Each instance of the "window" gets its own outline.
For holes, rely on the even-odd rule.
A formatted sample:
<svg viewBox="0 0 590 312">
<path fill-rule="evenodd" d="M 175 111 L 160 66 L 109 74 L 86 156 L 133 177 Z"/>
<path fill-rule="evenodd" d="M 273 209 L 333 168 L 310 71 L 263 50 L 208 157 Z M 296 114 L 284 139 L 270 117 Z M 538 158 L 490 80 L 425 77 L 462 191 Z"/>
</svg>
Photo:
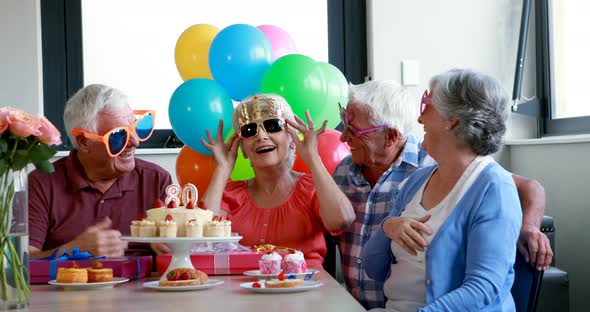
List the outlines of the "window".
<svg viewBox="0 0 590 312">
<path fill-rule="evenodd" d="M 327 61 L 340 68 L 350 82 L 361 83 L 366 75 L 366 11 L 364 2 L 337 0 L 319 1 L 315 0 L 283 1 L 279 5 L 273 0 L 242 1 L 238 0 L 221 0 L 207 3 L 191 0 L 145 1 L 43 0 L 41 4 L 44 69 L 44 113 L 62 132 L 62 137 L 66 137 L 62 119 L 64 103 L 82 86 L 93 83 L 102 83 L 119 88 L 129 96 L 131 105 L 136 109 L 158 109 L 157 130 L 149 141 L 142 143 L 141 148 L 176 147 L 178 142 L 171 129 L 167 114 L 169 100 L 176 87 L 182 83 L 174 61 L 174 48 L 177 40 L 183 30 L 194 24 L 210 24 L 220 29 L 235 23 L 276 25 L 286 30 L 294 40 L 300 53 L 307 55 L 318 61 Z M 65 140 L 61 149 L 69 149 L 69 142 Z"/>
<path fill-rule="evenodd" d="M 536 18 L 537 22 L 537 58 L 538 92 L 539 98 L 544 99 L 544 133 L 548 135 L 590 133 L 590 106 L 586 98 L 587 81 L 586 76 L 590 69 L 590 45 L 584 39 L 587 31 L 590 27 L 590 22 L 585 13 L 590 7 L 590 3 L 586 1 L 559 1 L 543 0 L 537 2 Z"/>
</svg>

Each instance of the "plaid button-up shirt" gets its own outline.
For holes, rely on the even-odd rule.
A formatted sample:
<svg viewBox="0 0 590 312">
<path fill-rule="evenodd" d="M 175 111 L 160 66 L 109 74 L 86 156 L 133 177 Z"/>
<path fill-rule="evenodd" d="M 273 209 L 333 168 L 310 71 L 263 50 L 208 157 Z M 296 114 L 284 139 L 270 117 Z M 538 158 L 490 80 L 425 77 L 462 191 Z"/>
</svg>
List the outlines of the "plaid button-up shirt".
<svg viewBox="0 0 590 312">
<path fill-rule="evenodd" d="M 383 291 L 383 283 L 377 282 L 371 279 L 365 274 L 361 257 L 361 248 L 392 209 L 399 190 L 400 183 L 417 169 L 435 163 L 422 149 L 421 144 L 416 137 L 409 135 L 406 143 L 399 157 L 381 177 L 373 188 L 362 174 L 362 166 L 353 164 L 350 155 L 338 165 L 333 175 L 335 182 L 350 200 L 355 211 L 356 218 L 352 225 L 340 235 L 338 239 L 341 256 L 342 270 L 348 291 L 367 309 L 378 308 L 384 308 L 385 302 Z"/>
</svg>

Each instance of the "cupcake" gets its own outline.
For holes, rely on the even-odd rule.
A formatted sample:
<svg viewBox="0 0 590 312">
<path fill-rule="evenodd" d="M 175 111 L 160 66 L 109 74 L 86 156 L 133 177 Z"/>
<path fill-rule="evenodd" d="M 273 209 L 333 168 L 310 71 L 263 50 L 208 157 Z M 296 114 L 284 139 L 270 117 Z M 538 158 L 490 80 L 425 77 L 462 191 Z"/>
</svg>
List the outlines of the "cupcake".
<svg viewBox="0 0 590 312">
<path fill-rule="evenodd" d="M 173 220 L 167 220 L 160 222 L 159 235 L 159 236 L 162 237 L 172 238 L 177 236 L 177 225 L 175 221 Z"/>
<path fill-rule="evenodd" d="M 131 236 L 134 237 L 139 237 L 140 235 L 141 220 L 133 220 L 131 223 L 130 229 L 131 231 Z"/>
<path fill-rule="evenodd" d="M 203 235 L 203 225 L 199 220 L 195 219 L 191 219 L 189 220 L 188 220 L 185 228 L 186 230 L 186 236 L 189 237 L 202 237 Z"/>
<path fill-rule="evenodd" d="M 259 261 L 260 274 L 279 274 L 281 271 L 281 263 L 282 257 L 276 252 L 268 252 L 263 255 Z"/>
<path fill-rule="evenodd" d="M 281 265 L 283 273 L 288 274 L 303 273 L 307 272 L 307 266 L 304 257 L 303 253 L 300 251 L 290 251 L 290 253 L 284 257 Z"/>
<path fill-rule="evenodd" d="M 224 234 L 224 226 L 222 226 L 221 222 L 217 220 L 216 220 L 208 222 L 204 227 L 203 234 L 203 235 L 207 237 L 222 237 Z"/>
<path fill-rule="evenodd" d="M 224 220 L 220 222 L 222 227 L 223 227 L 223 235 L 221 236 L 227 237 L 231 237 L 231 221 L 227 220 Z"/>
<path fill-rule="evenodd" d="M 141 237 L 156 237 L 156 229 L 155 222 L 152 221 L 148 219 L 144 219 L 140 222 L 139 235 Z"/>
</svg>

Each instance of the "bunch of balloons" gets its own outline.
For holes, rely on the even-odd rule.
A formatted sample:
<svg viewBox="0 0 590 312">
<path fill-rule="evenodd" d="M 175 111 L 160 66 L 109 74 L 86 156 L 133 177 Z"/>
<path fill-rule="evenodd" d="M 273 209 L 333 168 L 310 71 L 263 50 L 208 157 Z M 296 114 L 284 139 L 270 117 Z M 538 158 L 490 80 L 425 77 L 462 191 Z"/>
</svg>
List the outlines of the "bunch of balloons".
<svg viewBox="0 0 590 312">
<path fill-rule="evenodd" d="M 178 156 L 176 169 L 179 182 L 183 184 L 190 182 L 198 186 L 200 191 L 204 192 L 212 174 L 212 169 L 215 163 L 212 157 L 212 153 L 201 144 L 200 138 L 205 136 L 205 129 L 215 133 L 220 119 L 224 121 L 223 135 L 227 138 L 233 132 L 231 120 L 234 106 L 233 101 L 239 101 L 257 93 L 272 93 L 281 95 L 287 100 L 296 115 L 302 117 L 307 109 L 314 121 L 321 122 L 328 119 L 328 128 L 335 128 L 340 121 L 338 107 L 338 103 L 345 104 L 348 100 L 348 83 L 340 70 L 328 63 L 318 62 L 307 56 L 296 53 L 296 45 L 287 32 L 276 26 L 270 25 L 253 26 L 244 24 L 234 24 L 220 30 L 214 26 L 205 24 L 196 24 L 187 29 L 179 36 L 175 49 L 175 59 L 177 70 L 184 81 L 172 94 L 169 107 L 169 117 L 174 132 L 186 145 Z M 252 178 L 253 173 L 248 160 L 243 158 L 240 153 L 231 178 L 235 180 Z M 337 138 L 332 134 L 330 138 Z"/>
</svg>

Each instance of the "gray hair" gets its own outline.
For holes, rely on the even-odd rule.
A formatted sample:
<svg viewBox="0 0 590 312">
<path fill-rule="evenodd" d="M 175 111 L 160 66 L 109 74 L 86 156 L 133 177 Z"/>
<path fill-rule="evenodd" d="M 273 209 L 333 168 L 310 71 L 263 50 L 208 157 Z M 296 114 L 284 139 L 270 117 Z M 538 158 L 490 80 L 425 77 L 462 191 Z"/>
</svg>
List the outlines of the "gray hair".
<svg viewBox="0 0 590 312">
<path fill-rule="evenodd" d="M 257 94 L 244 99 L 235 107 L 232 117 L 232 125 L 235 133 L 240 133 L 240 126 L 238 120 L 238 115 L 240 111 L 241 106 L 249 105 L 255 96 L 260 99 L 268 98 L 272 99 L 277 103 L 281 103 L 276 107 L 281 106 L 283 110 L 282 114 L 284 119 L 289 119 L 294 120 L 294 114 L 291 107 L 288 103 L 282 96 L 274 94 Z M 288 167 L 292 169 L 296 156 L 295 149 L 290 149 L 288 157 Z M 261 107 L 266 105 L 263 101 L 259 101 Z M 292 142 L 291 136 L 287 134 L 289 138 L 290 142 Z"/>
<path fill-rule="evenodd" d="M 417 125 L 419 105 L 417 98 L 414 98 L 409 90 L 393 80 L 384 80 L 380 81 L 370 81 L 357 85 L 349 84 L 349 100 L 358 105 L 369 113 L 370 122 L 374 125 L 386 125 L 392 129 L 396 129 L 404 136 L 408 135 Z"/>
<path fill-rule="evenodd" d="M 488 155 L 494 153 L 502 147 L 502 138 L 506 131 L 507 105 L 509 100 L 508 95 L 499 81 L 490 76 L 466 69 L 453 69 L 431 78 L 430 89 L 434 90 L 432 102 L 436 109 L 448 118 L 460 120 L 458 126 L 454 129 L 454 133 L 461 143 L 468 145 L 477 155 Z"/>
<path fill-rule="evenodd" d="M 67 102 L 64 111 L 64 123 L 67 134 L 71 141 L 74 148 L 77 148 L 77 143 L 75 139 L 71 134 L 71 130 L 75 128 L 81 128 L 94 133 L 98 132 L 98 113 L 117 113 L 130 108 L 127 97 L 120 90 L 101 84 L 91 84 L 77 91 Z"/>
</svg>

